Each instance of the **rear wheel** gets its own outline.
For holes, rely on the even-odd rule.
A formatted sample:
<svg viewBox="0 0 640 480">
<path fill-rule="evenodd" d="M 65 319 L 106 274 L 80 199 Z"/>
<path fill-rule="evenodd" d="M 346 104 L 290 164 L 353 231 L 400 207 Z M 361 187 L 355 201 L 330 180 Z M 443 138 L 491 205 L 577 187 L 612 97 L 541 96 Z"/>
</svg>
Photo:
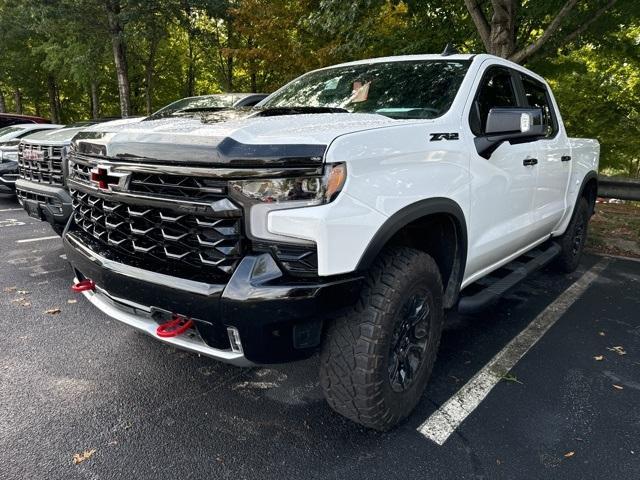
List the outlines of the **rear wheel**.
<svg viewBox="0 0 640 480">
<path fill-rule="evenodd" d="M 586 241 L 590 214 L 590 208 L 586 198 L 580 198 L 576 205 L 574 214 L 565 233 L 560 237 L 559 242 L 561 248 L 561 252 L 556 259 L 555 264 L 558 269 L 564 272 L 569 273 L 575 271 L 579 264 Z"/>
<path fill-rule="evenodd" d="M 421 398 L 434 364 L 441 335 L 443 320 L 442 281 L 437 265 L 429 255 L 411 248 L 400 247 L 387 250 L 378 259 L 369 273 L 359 303 L 335 321 L 327 331 L 321 354 L 321 385 L 329 405 L 340 414 L 367 427 L 383 431 L 393 427 L 409 415 Z"/>
</svg>

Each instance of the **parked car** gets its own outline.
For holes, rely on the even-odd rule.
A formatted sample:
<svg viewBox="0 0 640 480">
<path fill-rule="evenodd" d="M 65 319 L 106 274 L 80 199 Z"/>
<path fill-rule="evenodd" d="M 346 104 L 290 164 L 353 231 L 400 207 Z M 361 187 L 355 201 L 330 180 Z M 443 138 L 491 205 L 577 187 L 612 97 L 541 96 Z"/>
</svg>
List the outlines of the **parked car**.
<svg viewBox="0 0 640 480">
<path fill-rule="evenodd" d="M 549 86 L 543 78 L 517 64 L 489 55 L 421 55 L 371 59 L 320 69 L 297 78 L 262 102 L 256 115 L 234 121 L 211 123 L 205 116 L 151 120 L 129 125 L 90 127 L 75 138 L 70 154 L 68 183 L 73 201 L 73 216 L 64 235 L 65 252 L 75 272 L 74 288 L 107 315 L 174 346 L 240 366 L 282 362 L 305 357 L 320 348 L 320 382 L 329 405 L 343 416 L 368 427 L 385 431 L 407 417 L 421 398 L 435 361 L 446 310 L 456 308 L 468 314 L 489 304 L 527 274 L 552 261 L 563 271 L 574 271 L 580 260 L 596 195 L 600 144 L 595 140 L 569 138 Z"/>
<path fill-rule="evenodd" d="M 268 96 L 267 94 L 251 93 L 229 93 L 225 94 L 217 94 L 189 97 L 184 98 L 176 101 L 159 110 L 146 119 L 151 120 L 174 116 L 189 116 L 196 113 L 209 112 L 213 112 L 230 109 L 239 109 L 253 107 Z"/>
<path fill-rule="evenodd" d="M 16 114 L 10 113 L 0 113 L 0 128 L 18 124 L 37 123 L 41 124 L 44 123 L 50 123 L 50 121 L 44 118 L 36 116 Z"/>
<path fill-rule="evenodd" d="M 66 157 L 68 148 L 72 139 L 76 134 L 89 126 L 101 121 L 88 121 L 69 125 L 56 130 L 40 132 L 22 140 L 18 147 L 18 171 L 19 177 L 15 183 L 18 200 L 30 216 L 48 222 L 56 233 L 61 235 L 71 213 L 71 198 L 65 184 L 65 173 L 67 169 Z M 121 124 L 138 122 L 142 117 L 134 117 L 105 123 Z"/>
<path fill-rule="evenodd" d="M 21 138 L 26 138 L 27 136 L 44 130 L 57 129 L 63 125 L 30 123 L 32 124 L 19 124 L 7 127 L 0 128 L 0 185 L 15 191 L 15 182 L 18 176 L 17 154 L 18 150 L 18 146 Z"/>
</svg>

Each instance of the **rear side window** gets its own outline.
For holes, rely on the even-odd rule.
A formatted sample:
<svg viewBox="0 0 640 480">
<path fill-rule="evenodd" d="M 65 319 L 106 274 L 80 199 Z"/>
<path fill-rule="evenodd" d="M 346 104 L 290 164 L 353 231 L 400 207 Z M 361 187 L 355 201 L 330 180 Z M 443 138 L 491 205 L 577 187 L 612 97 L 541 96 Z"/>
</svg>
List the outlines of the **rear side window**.
<svg viewBox="0 0 640 480">
<path fill-rule="evenodd" d="M 525 75 L 521 75 L 525 95 L 527 104 L 528 107 L 541 109 L 543 114 L 543 120 L 546 126 L 545 138 L 554 137 L 558 130 L 557 123 L 554 112 L 552 108 L 549 95 L 546 86 L 540 82 L 532 78 Z"/>
<path fill-rule="evenodd" d="M 473 105 L 470 114 L 470 125 L 472 132 L 476 135 L 480 135 L 484 133 L 488 114 L 492 108 L 501 107 L 517 107 L 518 104 L 516 91 L 511 73 L 508 69 L 492 67 L 487 70 L 484 75 L 480 85 Z"/>
</svg>

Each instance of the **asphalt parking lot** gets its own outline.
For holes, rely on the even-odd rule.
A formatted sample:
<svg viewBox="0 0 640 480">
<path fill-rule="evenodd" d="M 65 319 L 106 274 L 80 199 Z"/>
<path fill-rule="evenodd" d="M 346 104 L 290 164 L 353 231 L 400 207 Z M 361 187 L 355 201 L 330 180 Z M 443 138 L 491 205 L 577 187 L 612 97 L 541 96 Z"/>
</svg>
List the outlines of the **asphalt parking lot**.
<svg viewBox="0 0 640 480">
<path fill-rule="evenodd" d="M 433 378 L 418 408 L 408 421 L 392 432 L 380 433 L 365 430 L 337 416 L 324 403 L 317 376 L 318 358 L 295 364 L 239 369 L 163 345 L 103 315 L 70 291 L 71 273 L 64 258 L 61 242 L 47 225 L 26 216 L 13 197 L 0 193 L 0 402 L 0 479 L 202 479 L 206 478 L 261 479 L 414 479 L 640 479 L 640 262 L 587 255 L 578 272 L 566 277 L 545 269 L 522 284 L 489 311 L 473 317 L 449 316 Z M 441 446 L 419 429 L 494 358 L 534 320 L 556 314 L 557 320 L 473 410 L 469 410 Z M 582 281 L 583 288 L 570 303 L 559 301 L 570 286 Z M 85 451 L 88 458 L 77 465 L 72 457 Z M 592 282 L 584 284 L 585 272 L 592 276 Z"/>
</svg>

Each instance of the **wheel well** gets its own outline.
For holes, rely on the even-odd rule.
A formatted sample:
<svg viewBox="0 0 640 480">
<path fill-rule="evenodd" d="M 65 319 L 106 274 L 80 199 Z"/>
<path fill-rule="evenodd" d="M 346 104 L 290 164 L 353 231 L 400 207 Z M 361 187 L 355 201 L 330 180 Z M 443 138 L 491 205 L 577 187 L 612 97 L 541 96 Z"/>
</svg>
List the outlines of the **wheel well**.
<svg viewBox="0 0 640 480">
<path fill-rule="evenodd" d="M 437 264 L 441 274 L 444 288 L 444 302 L 445 308 L 450 308 L 456 303 L 466 260 L 466 240 L 458 221 L 452 214 L 440 213 L 421 217 L 404 226 L 389 240 L 388 244 L 406 246 L 422 251 L 430 255 Z"/>
<path fill-rule="evenodd" d="M 582 197 L 586 198 L 588 202 L 589 206 L 591 210 L 591 214 L 593 214 L 595 208 L 595 204 L 597 195 L 597 178 L 590 178 L 585 185 L 582 191 Z"/>
</svg>

